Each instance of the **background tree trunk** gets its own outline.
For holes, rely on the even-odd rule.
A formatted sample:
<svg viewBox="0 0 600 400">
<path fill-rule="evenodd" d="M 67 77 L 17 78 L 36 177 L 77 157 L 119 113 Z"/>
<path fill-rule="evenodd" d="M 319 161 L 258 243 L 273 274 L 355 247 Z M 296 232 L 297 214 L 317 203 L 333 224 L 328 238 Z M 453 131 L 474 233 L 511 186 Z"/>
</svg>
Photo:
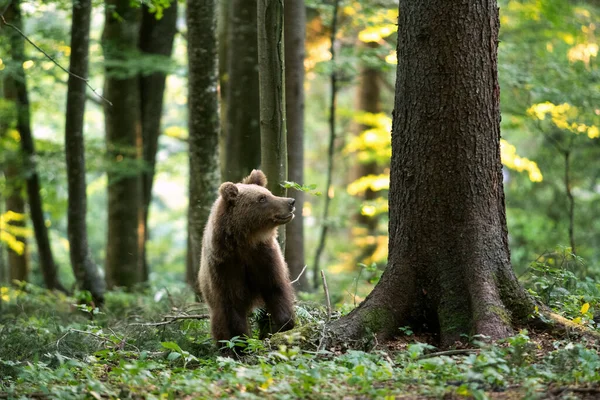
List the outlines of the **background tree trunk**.
<svg viewBox="0 0 600 400">
<path fill-rule="evenodd" d="M 283 36 L 284 32 L 283 21 L 283 3 L 279 0 L 258 0 L 258 11 L 257 16 L 258 38 L 260 112 L 260 119 L 261 167 L 268 179 L 267 187 L 275 196 L 286 196 L 286 189 L 280 184 L 287 179 L 287 137 L 285 123 L 285 92 Z M 285 227 L 280 227 L 278 240 L 282 250 L 285 251 Z"/>
<path fill-rule="evenodd" d="M 13 29 L 9 29 L 11 58 L 16 65 L 16 76 L 7 76 L 4 84 L 5 98 L 15 101 L 17 113 L 17 130 L 20 135 L 24 164 L 26 171 L 26 187 L 31 217 L 37 244 L 41 271 L 47 288 L 65 291 L 58 278 L 58 271 L 53 256 L 43 210 L 43 204 L 41 196 L 39 179 L 36 169 L 34 141 L 31 130 L 29 101 L 28 96 L 25 71 L 22 66 L 25 60 L 24 41 L 23 37 Z M 20 0 L 13 0 L 4 17 L 17 28 L 22 29 L 20 6 Z"/>
<path fill-rule="evenodd" d="M 20 229 L 25 228 L 25 202 L 23 196 L 23 183 L 22 178 L 19 173 L 20 165 L 17 159 L 20 158 L 15 154 L 8 154 L 8 149 L 3 148 L 2 166 L 5 185 L 5 190 L 0 199 L 4 206 L 0 213 L 0 218 L 2 218 L 10 212 L 23 215 L 23 221 L 8 221 L 8 217 L 4 222 L 7 224 L 6 229 L 13 227 Z M 16 239 L 23 244 L 23 252 L 19 254 L 8 246 L 6 246 L 6 265 L 3 272 L 6 274 L 3 281 L 10 283 L 15 279 L 24 281 L 28 280 L 29 267 L 27 239 L 21 235 L 14 235 Z M 10 126 L 12 125 L 14 117 L 12 110 L 12 106 L 7 104 L 7 109 L 1 109 L 2 113 L 0 116 L 0 139 L 7 140 L 6 135 Z M 6 73 L 2 80 L 0 80 L 0 93 L 4 99 L 5 95 L 4 90 L 5 86 L 4 81 L 11 78 Z M 3 242 L 1 247 L 5 247 Z"/>
<path fill-rule="evenodd" d="M 380 101 L 381 93 L 381 74 L 379 70 L 371 66 L 366 65 L 362 65 L 360 69 L 359 83 L 356 96 L 356 109 L 360 112 L 364 112 L 376 114 L 381 112 L 381 105 Z M 376 162 L 361 163 L 356 161 L 350 171 L 350 180 L 351 182 L 365 176 L 378 174 L 378 168 Z M 366 227 L 369 234 L 373 234 L 376 229 L 377 223 L 377 219 L 373 217 L 363 215 L 359 212 L 352 216 L 354 222 Z M 376 198 L 377 194 L 369 188 L 361 195 L 361 200 L 372 200 Z M 354 134 L 358 136 L 367 129 L 372 127 L 361 124 L 355 124 L 354 129 Z M 365 44 L 359 44 L 359 46 L 374 48 L 378 47 L 377 42 L 372 42 Z"/>
<path fill-rule="evenodd" d="M 86 99 L 86 83 L 82 80 L 69 75 L 68 81 L 65 128 L 65 150 L 68 185 L 68 232 L 70 257 L 73 270 L 78 286 L 82 289 L 90 292 L 95 302 L 100 305 L 104 300 L 105 285 L 93 260 L 88 243 L 86 217 L 87 213 L 86 172 L 83 129 Z M 92 7 L 91 0 L 74 0 L 73 5 L 73 11 L 71 33 L 71 50 L 69 71 L 86 79 L 88 75 L 90 22 Z"/>
<path fill-rule="evenodd" d="M 298 0 L 293 0 L 285 2 L 284 15 L 285 76 L 285 89 L 288 166 L 288 179 L 304 185 L 304 69 L 305 47 L 306 13 L 304 1 Z M 304 232 L 302 210 L 304 202 L 304 191 L 293 191 L 288 195 L 296 199 L 297 212 L 295 218 L 286 227 L 286 241 L 285 256 L 289 269 L 291 278 L 295 280 L 305 266 L 304 242 Z M 309 290 L 308 278 L 304 273 L 295 285 L 296 290 Z"/>
<path fill-rule="evenodd" d="M 143 280 L 148 281 L 149 269 L 146 253 L 146 243 L 149 236 L 148 223 L 149 208 L 152 200 L 152 190 L 155 172 L 156 157 L 161 129 L 161 122 L 163 106 L 163 101 L 166 83 L 166 74 L 162 72 L 154 72 L 140 77 L 140 91 L 141 121 L 143 144 L 143 156 L 145 168 L 142 177 L 143 182 L 144 240 L 142 247 Z M 156 20 L 156 14 L 151 13 L 146 5 L 142 5 L 142 16 L 139 41 L 139 48 L 143 53 L 148 54 L 164 56 L 166 61 L 171 56 L 176 27 L 178 9 L 176 0 L 173 0 L 168 8 L 164 9 L 163 18 Z"/>
<path fill-rule="evenodd" d="M 217 6 L 217 35 L 218 47 L 219 81 L 220 109 L 220 133 L 219 140 L 220 162 L 221 167 L 225 168 L 225 149 L 227 134 L 226 130 L 227 126 L 228 92 L 228 83 L 229 79 L 228 70 L 229 65 L 228 61 L 229 43 L 229 28 L 230 0 L 219 0 Z"/>
<path fill-rule="evenodd" d="M 230 0 L 229 17 L 227 68 L 227 114 L 225 130 L 225 145 L 224 164 L 221 169 L 224 181 L 239 182 L 255 168 L 259 168 L 261 161 L 259 94 L 257 27 L 257 5 L 256 0 Z"/>
<path fill-rule="evenodd" d="M 103 46 L 106 64 L 106 74 L 104 96 L 113 102 L 113 106 L 108 105 L 104 106 L 107 148 L 110 165 L 108 171 L 108 233 L 106 253 L 106 276 L 108 287 L 122 286 L 128 288 L 143 281 L 142 250 L 145 236 L 144 229 L 144 215 L 141 165 L 142 151 L 142 136 L 140 120 L 140 101 L 139 78 L 124 65 L 120 66 L 129 56 L 133 56 L 138 48 L 139 24 L 139 11 L 131 7 L 129 0 L 106 0 L 105 25 L 103 35 Z"/>
<path fill-rule="evenodd" d="M 221 182 L 219 166 L 219 137 L 218 74 L 216 24 L 216 0 L 188 0 L 187 5 L 189 83 L 188 105 L 189 109 L 189 157 L 190 165 L 189 174 L 188 251 L 187 282 L 196 289 L 197 273 L 200 260 L 201 244 L 203 232 L 211 207 L 217 196 L 218 189 Z"/>
<path fill-rule="evenodd" d="M 18 168 L 12 165 L 7 165 L 4 171 L 7 189 L 5 207 L 6 205 L 6 212 L 11 211 L 18 214 L 25 215 L 25 201 L 23 195 L 23 183 L 19 173 Z M 22 281 L 29 281 L 29 273 L 28 242 L 26 237 L 19 235 L 15 235 L 16 240 L 24 244 L 23 251 L 19 253 L 9 247 L 7 251 L 8 277 L 10 284 L 15 280 Z M 26 228 L 26 223 L 25 218 L 21 219 L 23 220 L 10 222 L 11 225 L 17 228 Z"/>
<path fill-rule="evenodd" d="M 519 285 L 511 267 L 508 246 L 499 142 L 500 134 L 499 90 L 497 75 L 498 11 L 495 0 L 474 5 L 457 0 L 421 2 L 401 0 L 398 39 L 398 66 L 392 138 L 392 156 L 389 199 L 390 215 L 389 265 L 375 289 L 360 306 L 347 316 L 332 324 L 332 329 L 342 337 L 357 338 L 369 331 L 387 335 L 394 334 L 398 327 L 409 324 L 439 333 L 442 345 L 448 345 L 459 339 L 461 334 L 483 334 L 495 339 L 512 334 L 512 323 L 523 322 L 533 310 L 534 303 Z"/>
</svg>

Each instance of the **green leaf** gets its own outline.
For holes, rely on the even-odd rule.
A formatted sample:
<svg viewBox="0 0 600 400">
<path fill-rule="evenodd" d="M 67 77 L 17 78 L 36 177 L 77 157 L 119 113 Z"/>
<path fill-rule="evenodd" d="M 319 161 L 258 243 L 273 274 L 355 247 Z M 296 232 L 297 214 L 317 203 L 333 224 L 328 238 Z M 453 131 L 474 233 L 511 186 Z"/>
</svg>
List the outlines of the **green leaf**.
<svg viewBox="0 0 600 400">
<path fill-rule="evenodd" d="M 178 352 L 178 353 L 182 353 L 183 352 L 179 345 L 177 343 L 173 342 L 161 342 L 161 345 L 166 349 L 172 350 Z"/>
</svg>

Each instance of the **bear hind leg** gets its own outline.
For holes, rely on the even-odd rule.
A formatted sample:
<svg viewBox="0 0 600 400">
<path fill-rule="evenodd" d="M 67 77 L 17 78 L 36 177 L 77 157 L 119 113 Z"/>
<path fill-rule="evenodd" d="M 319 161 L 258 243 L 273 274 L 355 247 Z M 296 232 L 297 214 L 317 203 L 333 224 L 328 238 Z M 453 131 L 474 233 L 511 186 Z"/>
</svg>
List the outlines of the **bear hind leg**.
<svg viewBox="0 0 600 400">
<path fill-rule="evenodd" d="M 239 336 L 249 335 L 247 312 L 244 310 L 240 310 L 233 307 L 220 307 L 211 311 L 211 329 L 212 335 L 215 341 L 230 340 L 234 337 Z"/>
</svg>

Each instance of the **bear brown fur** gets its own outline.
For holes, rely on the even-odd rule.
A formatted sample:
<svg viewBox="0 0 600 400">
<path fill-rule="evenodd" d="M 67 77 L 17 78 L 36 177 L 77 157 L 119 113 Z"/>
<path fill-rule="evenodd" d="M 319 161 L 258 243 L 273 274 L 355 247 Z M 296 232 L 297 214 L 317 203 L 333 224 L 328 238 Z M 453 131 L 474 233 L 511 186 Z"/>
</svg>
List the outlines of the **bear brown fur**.
<svg viewBox="0 0 600 400">
<path fill-rule="evenodd" d="M 277 241 L 277 227 L 294 219 L 294 199 L 274 196 L 266 187 L 267 179 L 261 170 L 253 170 L 251 174 L 240 183 L 235 184 L 230 182 L 223 183 L 218 191 L 220 195 L 213 205 L 204 233 L 202 245 L 201 263 L 198 277 L 200 290 L 209 307 L 212 337 L 217 341 L 230 339 L 236 336 L 249 335 L 248 315 L 256 306 L 264 306 L 270 315 L 270 325 L 268 331 L 272 333 L 288 330 L 294 327 L 294 293 L 289 279 L 287 267 Z"/>
</svg>

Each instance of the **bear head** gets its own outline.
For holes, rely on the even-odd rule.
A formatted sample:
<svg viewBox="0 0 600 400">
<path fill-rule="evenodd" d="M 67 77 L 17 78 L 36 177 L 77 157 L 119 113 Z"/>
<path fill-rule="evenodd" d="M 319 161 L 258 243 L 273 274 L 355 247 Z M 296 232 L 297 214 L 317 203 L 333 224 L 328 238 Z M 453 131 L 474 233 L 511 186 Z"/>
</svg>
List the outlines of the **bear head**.
<svg viewBox="0 0 600 400">
<path fill-rule="evenodd" d="M 219 191 L 225 211 L 235 223 L 235 229 L 246 232 L 256 232 L 272 230 L 278 226 L 288 223 L 294 218 L 295 204 L 295 199 L 275 196 L 266 188 L 267 178 L 261 170 L 253 170 L 249 176 L 243 179 L 241 183 L 226 182 L 221 185 Z"/>
</svg>

